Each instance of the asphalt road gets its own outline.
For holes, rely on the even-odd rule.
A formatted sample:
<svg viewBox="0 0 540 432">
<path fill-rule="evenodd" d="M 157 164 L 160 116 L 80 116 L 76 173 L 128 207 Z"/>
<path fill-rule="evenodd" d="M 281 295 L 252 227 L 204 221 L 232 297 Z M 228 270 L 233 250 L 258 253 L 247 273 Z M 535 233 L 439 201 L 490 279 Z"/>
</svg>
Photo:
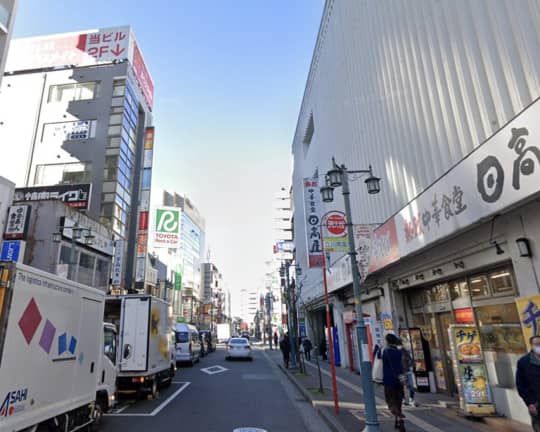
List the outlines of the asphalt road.
<svg viewBox="0 0 540 432">
<path fill-rule="evenodd" d="M 205 357 L 193 367 L 179 367 L 171 387 L 162 391 L 157 400 L 146 400 L 134 402 L 122 401 L 114 413 L 105 417 L 101 428 L 102 432 L 128 431 L 133 432 L 164 431 L 231 432 L 238 428 L 259 428 L 268 432 L 325 432 L 329 430 L 312 408 L 289 382 L 283 374 L 266 356 L 262 350 L 254 348 L 254 361 L 225 361 L 225 350 L 221 348 Z M 211 368 L 205 373 L 202 369 Z"/>
</svg>

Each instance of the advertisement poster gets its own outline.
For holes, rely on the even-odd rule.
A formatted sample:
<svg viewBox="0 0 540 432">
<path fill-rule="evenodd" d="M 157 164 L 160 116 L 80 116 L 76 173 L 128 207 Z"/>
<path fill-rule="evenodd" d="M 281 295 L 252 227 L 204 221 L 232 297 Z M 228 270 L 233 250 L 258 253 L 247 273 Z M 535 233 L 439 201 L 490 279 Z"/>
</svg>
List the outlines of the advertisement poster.
<svg viewBox="0 0 540 432">
<path fill-rule="evenodd" d="M 540 335 L 540 295 L 534 295 L 534 296 L 518 298 L 516 302 L 523 334 L 524 340 L 527 344 L 531 336 L 536 335 Z"/>
<path fill-rule="evenodd" d="M 480 340 L 479 332 L 475 325 L 451 325 L 449 329 L 449 333 L 454 361 L 454 369 L 459 377 L 458 387 L 460 395 L 460 403 L 461 407 L 467 414 L 476 415 L 487 415 L 495 413 L 495 409 L 489 385 L 487 372 L 484 361 Z"/>
</svg>

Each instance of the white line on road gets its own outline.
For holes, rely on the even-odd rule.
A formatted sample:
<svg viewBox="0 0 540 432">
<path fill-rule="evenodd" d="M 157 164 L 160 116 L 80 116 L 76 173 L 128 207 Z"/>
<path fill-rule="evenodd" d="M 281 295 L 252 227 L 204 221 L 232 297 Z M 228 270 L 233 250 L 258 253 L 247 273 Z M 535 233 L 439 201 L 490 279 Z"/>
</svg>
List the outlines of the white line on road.
<svg viewBox="0 0 540 432">
<path fill-rule="evenodd" d="M 155 416 L 179 395 L 186 388 L 190 385 L 190 382 L 181 382 L 183 385 L 170 396 L 150 413 L 123 413 L 117 412 L 103 415 L 111 417 L 128 416 L 142 416 L 151 417 Z"/>
<path fill-rule="evenodd" d="M 408 411 L 407 412 L 407 418 L 410 422 L 423 429 L 427 432 L 444 432 L 438 428 L 415 416 Z M 345 386 L 358 393 L 363 395 L 363 389 L 341 378 L 336 376 L 336 380 Z M 375 396 L 377 404 L 385 404 L 385 401 L 381 398 Z M 317 365 L 309 361 L 305 361 L 305 363 L 314 368 L 317 369 Z M 332 376 L 329 372 L 321 368 L 321 372 L 328 376 Z"/>
</svg>

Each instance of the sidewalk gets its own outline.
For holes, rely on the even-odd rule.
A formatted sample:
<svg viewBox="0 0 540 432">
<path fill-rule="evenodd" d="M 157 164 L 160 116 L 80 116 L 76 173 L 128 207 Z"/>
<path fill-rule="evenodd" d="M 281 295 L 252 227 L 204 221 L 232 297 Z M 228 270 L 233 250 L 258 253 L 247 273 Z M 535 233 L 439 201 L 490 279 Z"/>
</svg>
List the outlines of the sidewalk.
<svg viewBox="0 0 540 432">
<path fill-rule="evenodd" d="M 336 373 L 338 384 L 339 414 L 335 415 L 332 393 L 332 388 L 330 376 L 330 365 L 326 362 L 320 361 L 321 370 L 323 381 L 323 393 L 319 393 L 319 381 L 316 361 L 306 362 L 306 376 L 298 371 L 292 373 L 284 368 L 280 351 L 266 349 L 265 352 L 269 358 L 278 364 L 282 370 L 319 412 L 332 430 L 338 432 L 359 431 L 364 424 L 364 410 L 361 379 L 359 375 L 342 368 L 336 368 Z M 483 422 L 469 420 L 459 415 L 457 401 L 444 395 L 428 393 L 417 393 L 416 397 L 419 407 L 404 406 L 405 424 L 408 432 L 451 432 L 474 431 L 486 432 L 501 431 L 516 432 L 529 431 L 530 427 L 516 422 L 501 418 L 489 418 L 489 425 Z M 385 403 L 382 386 L 376 385 L 375 390 L 378 416 L 381 431 L 386 432 L 394 431 L 394 420 Z"/>
</svg>

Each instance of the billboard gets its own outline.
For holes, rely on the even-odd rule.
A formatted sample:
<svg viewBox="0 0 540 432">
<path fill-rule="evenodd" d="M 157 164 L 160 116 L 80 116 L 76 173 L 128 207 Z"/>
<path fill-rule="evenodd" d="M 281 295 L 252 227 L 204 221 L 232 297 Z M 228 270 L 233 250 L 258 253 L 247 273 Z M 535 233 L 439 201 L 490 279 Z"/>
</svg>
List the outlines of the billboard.
<svg viewBox="0 0 540 432">
<path fill-rule="evenodd" d="M 153 223 L 151 227 L 151 236 L 153 247 L 158 248 L 169 248 L 174 249 L 180 247 L 181 214 L 181 209 L 173 207 L 158 207 L 153 210 Z"/>
<path fill-rule="evenodd" d="M 64 201 L 69 207 L 85 210 L 88 208 L 89 204 L 91 188 L 91 184 L 72 184 L 68 185 L 58 185 L 20 188 L 15 189 L 14 202 L 40 201 L 57 200 Z"/>
<path fill-rule="evenodd" d="M 150 109 L 152 109 L 154 88 L 152 80 L 136 42 L 130 26 L 121 26 L 90 30 L 78 32 L 17 39 L 11 41 L 9 54 L 6 63 L 6 72 L 29 70 L 63 66 L 89 66 L 128 60 L 132 67 L 142 93 Z"/>
<path fill-rule="evenodd" d="M 31 207 L 28 205 L 14 205 L 9 208 L 4 235 L 4 239 L 9 240 L 16 240 L 25 239 L 29 224 Z"/>
</svg>

